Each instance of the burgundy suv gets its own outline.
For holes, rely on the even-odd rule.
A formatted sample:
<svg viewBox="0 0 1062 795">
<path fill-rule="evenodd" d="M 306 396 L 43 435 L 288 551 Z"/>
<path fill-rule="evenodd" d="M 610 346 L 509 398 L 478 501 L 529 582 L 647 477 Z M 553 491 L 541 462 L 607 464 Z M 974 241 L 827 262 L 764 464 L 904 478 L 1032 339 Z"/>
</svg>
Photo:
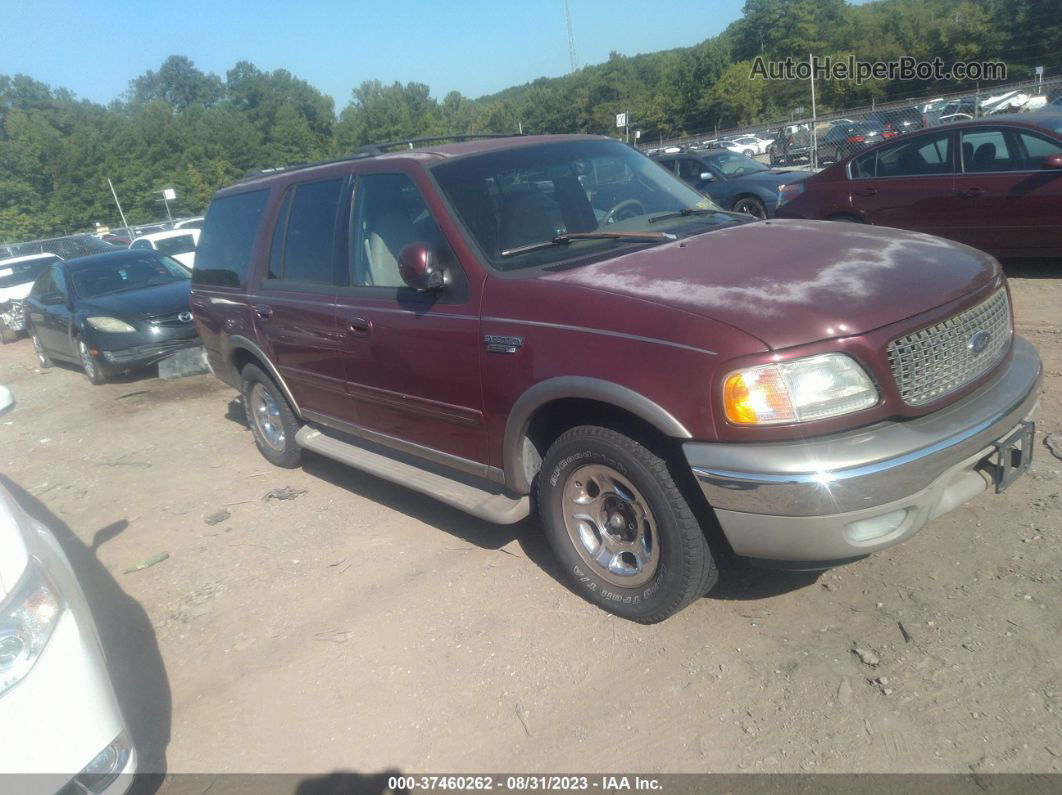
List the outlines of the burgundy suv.
<svg viewBox="0 0 1062 795">
<path fill-rule="evenodd" d="M 716 560 L 734 554 L 784 568 L 826 568 L 897 543 L 986 488 L 1002 489 L 1029 464 L 1042 368 L 1032 345 L 1014 335 L 1008 287 L 996 261 L 984 253 L 930 236 L 874 227 L 804 221 L 758 221 L 722 210 L 632 148 L 605 137 L 495 137 L 392 152 L 373 147 L 348 158 L 254 177 L 216 193 L 207 215 L 197 256 L 191 305 L 215 374 L 240 390 L 256 444 L 270 462 L 292 468 L 305 448 L 406 485 L 492 523 L 516 523 L 535 508 L 572 587 L 612 613 L 645 623 L 662 620 L 707 592 L 717 579 Z"/>
</svg>

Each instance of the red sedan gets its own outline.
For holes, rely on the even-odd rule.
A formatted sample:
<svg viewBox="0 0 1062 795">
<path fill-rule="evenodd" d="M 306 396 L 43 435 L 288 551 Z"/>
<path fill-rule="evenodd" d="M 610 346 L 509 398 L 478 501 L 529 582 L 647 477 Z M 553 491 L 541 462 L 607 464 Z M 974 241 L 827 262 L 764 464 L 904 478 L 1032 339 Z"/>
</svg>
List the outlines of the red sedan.
<svg viewBox="0 0 1062 795">
<path fill-rule="evenodd" d="M 1032 113 L 985 118 L 911 133 L 855 154 L 800 182 L 786 186 L 776 217 L 836 220 L 888 226 L 936 235 L 976 247 L 999 257 L 1062 257 L 1062 113 Z"/>
</svg>

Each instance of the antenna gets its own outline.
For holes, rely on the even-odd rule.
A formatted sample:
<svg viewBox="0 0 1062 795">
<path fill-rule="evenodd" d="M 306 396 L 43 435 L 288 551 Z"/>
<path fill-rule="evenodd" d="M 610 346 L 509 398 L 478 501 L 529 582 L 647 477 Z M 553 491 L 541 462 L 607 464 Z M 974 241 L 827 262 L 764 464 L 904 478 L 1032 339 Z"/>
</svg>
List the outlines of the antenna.
<svg viewBox="0 0 1062 795">
<path fill-rule="evenodd" d="M 571 14 L 570 5 L 569 0 L 565 0 L 565 11 L 567 28 L 570 65 L 570 71 L 574 72 L 578 68 Z"/>
</svg>

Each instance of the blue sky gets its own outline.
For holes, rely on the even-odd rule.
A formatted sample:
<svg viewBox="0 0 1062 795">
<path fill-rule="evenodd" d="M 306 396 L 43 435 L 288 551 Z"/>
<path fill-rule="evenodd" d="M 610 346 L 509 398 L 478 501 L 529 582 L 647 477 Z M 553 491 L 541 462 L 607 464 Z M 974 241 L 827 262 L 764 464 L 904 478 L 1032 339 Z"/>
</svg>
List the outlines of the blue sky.
<svg viewBox="0 0 1062 795">
<path fill-rule="evenodd" d="M 21 73 L 102 104 L 119 97 L 133 78 L 160 65 L 171 53 L 189 56 L 201 70 L 222 75 L 239 60 L 249 60 L 263 70 L 286 69 L 335 98 L 337 111 L 348 103 L 351 88 L 368 79 L 427 83 L 438 99 L 454 88 L 471 98 L 544 76 L 558 76 L 567 72 L 569 62 L 563 0 L 464 0 L 454 3 L 420 0 L 361 1 L 191 0 L 81 0 L 0 0 L 0 74 Z M 716 34 L 740 16 L 743 0 L 673 0 L 665 5 L 624 0 L 570 0 L 579 65 L 602 62 L 613 49 L 627 55 L 694 44 Z"/>
</svg>

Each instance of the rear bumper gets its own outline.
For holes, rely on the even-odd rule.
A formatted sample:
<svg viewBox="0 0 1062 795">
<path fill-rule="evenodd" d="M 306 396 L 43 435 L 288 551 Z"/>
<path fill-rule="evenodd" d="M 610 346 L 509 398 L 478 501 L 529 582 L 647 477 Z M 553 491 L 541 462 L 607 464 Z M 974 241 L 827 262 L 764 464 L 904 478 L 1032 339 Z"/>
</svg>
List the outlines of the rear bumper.
<svg viewBox="0 0 1062 795">
<path fill-rule="evenodd" d="M 1033 418 L 1039 399 L 1042 367 L 1036 351 L 1027 341 L 1016 337 L 1013 354 L 1001 372 L 980 390 L 951 406 L 915 420 L 883 423 L 867 428 L 810 441 L 752 444 L 685 443 L 683 452 L 735 553 L 752 558 L 809 562 L 854 559 L 905 540 L 930 521 L 968 501 L 990 485 L 979 464 L 994 451 L 994 443 L 1008 437 L 1023 421 Z M 880 533 L 868 537 L 870 525 L 878 525 Z"/>
</svg>

